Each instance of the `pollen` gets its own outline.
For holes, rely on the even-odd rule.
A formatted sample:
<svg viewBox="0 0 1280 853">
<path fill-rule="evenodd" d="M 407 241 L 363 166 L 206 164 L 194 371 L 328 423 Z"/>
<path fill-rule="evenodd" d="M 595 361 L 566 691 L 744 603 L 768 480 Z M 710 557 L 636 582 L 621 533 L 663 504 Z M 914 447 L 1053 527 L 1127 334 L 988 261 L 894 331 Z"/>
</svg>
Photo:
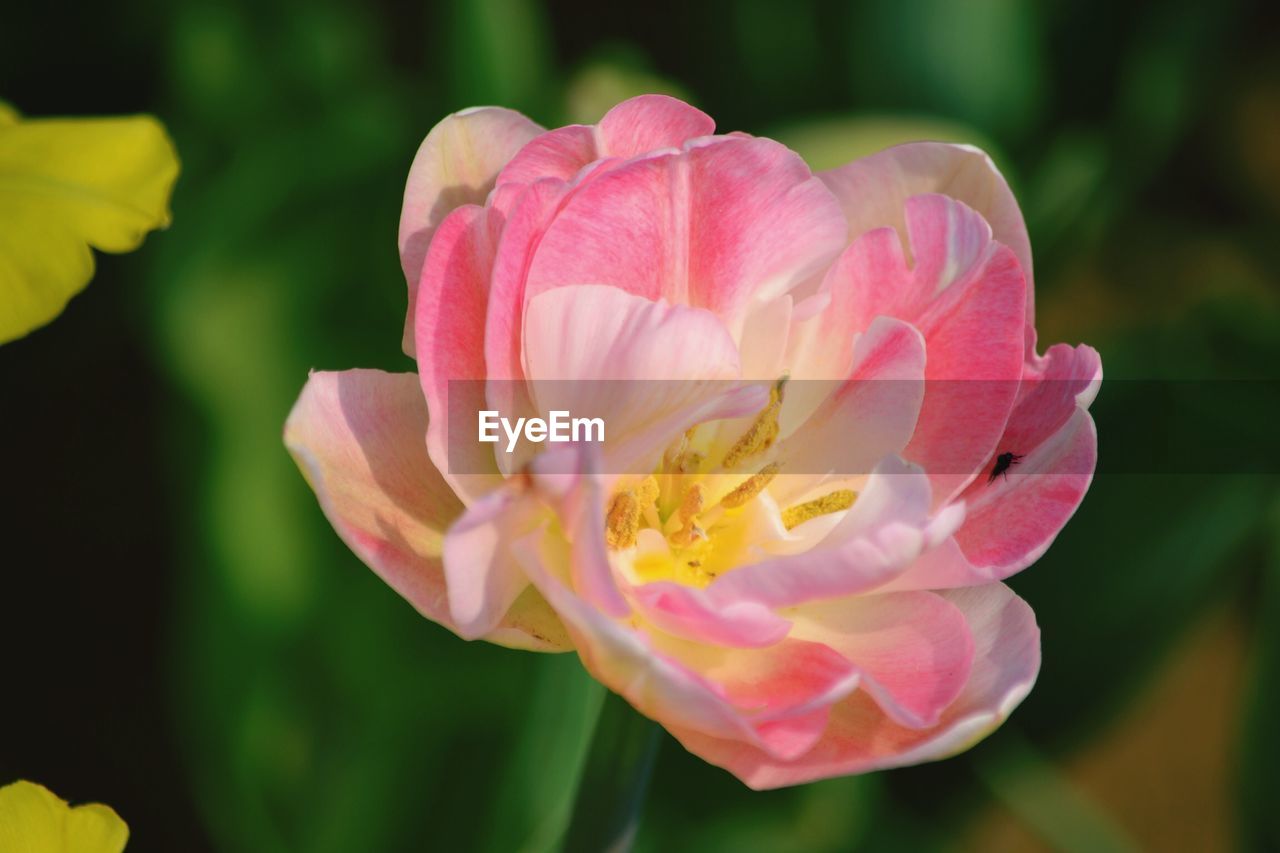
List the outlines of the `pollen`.
<svg viewBox="0 0 1280 853">
<path fill-rule="evenodd" d="M 606 544 L 612 550 L 621 550 L 635 545 L 640 525 L 641 505 L 634 490 L 627 490 L 617 494 L 611 502 L 606 517 Z"/>
<path fill-rule="evenodd" d="M 780 465 L 775 462 L 765 466 L 722 498 L 720 505 L 727 509 L 731 509 L 742 506 L 762 492 L 774 478 L 778 472 Z"/>
<path fill-rule="evenodd" d="M 848 509 L 854 503 L 857 493 L 851 490 L 837 490 L 821 497 L 786 509 L 782 514 L 782 520 L 785 527 L 788 531 L 809 520 L 824 515 Z"/>
<path fill-rule="evenodd" d="M 730 469 L 737 467 L 741 462 L 764 453 L 773 445 L 779 434 L 779 415 L 784 396 L 784 388 L 787 381 L 785 377 L 776 383 L 770 392 L 770 400 L 743 436 L 734 443 L 724 457 L 723 468 Z"/>
<path fill-rule="evenodd" d="M 690 544 L 694 539 L 704 534 L 695 522 L 697 515 L 703 511 L 705 500 L 704 489 L 701 483 L 695 483 L 686 490 L 683 496 L 681 504 L 674 517 L 679 526 L 671 536 L 671 542 L 681 546 Z"/>
</svg>

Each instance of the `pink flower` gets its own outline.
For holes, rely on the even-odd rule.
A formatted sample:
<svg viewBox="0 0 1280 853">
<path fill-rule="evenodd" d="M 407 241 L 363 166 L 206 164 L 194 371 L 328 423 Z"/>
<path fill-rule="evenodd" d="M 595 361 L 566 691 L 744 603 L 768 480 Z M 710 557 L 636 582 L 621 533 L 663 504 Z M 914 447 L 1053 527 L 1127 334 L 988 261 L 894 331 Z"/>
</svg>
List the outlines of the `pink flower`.
<svg viewBox="0 0 1280 853">
<path fill-rule="evenodd" d="M 676 99 L 647 95 L 618 104 L 596 125 L 545 130 L 508 109 L 482 108 L 451 115 L 430 131 L 410 171 L 399 235 L 410 305 L 404 343 L 419 373 L 313 373 L 286 426 L 286 440 L 335 528 L 353 550 L 424 615 L 463 636 L 544 652 L 575 649 L 593 675 L 664 726 L 690 750 L 760 789 L 936 759 L 962 751 L 995 728 L 1030 691 L 1040 664 L 1035 615 L 1001 581 L 1039 558 L 1077 507 L 1093 476 L 1097 437 L 1087 409 L 1101 381 L 1100 359 L 1092 348 L 1058 345 L 1036 355 L 1029 242 L 1017 204 L 989 158 L 972 147 L 927 143 L 902 145 L 817 176 L 782 144 L 741 134 L 713 135 L 712 119 Z M 645 396 L 646 383 L 618 383 L 607 400 L 612 441 L 606 448 L 511 455 L 449 432 L 448 410 L 545 411 L 534 381 L 679 379 L 678 392 Z M 1021 457 L 995 480 L 989 476 L 1005 452 Z"/>
</svg>

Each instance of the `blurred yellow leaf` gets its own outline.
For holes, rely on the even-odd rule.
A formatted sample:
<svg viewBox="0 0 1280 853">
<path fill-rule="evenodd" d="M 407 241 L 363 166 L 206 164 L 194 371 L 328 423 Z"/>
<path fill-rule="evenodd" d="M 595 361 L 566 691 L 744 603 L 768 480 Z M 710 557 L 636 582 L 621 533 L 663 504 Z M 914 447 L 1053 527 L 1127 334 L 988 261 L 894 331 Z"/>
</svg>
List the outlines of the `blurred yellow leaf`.
<svg viewBox="0 0 1280 853">
<path fill-rule="evenodd" d="M 597 122 L 613 106 L 629 98 L 644 94 L 664 94 L 690 101 L 689 95 L 681 86 L 660 76 L 615 62 L 597 61 L 579 70 L 567 84 L 565 98 L 565 114 L 570 122 L 591 124 Z"/>
<path fill-rule="evenodd" d="M 127 825 L 111 808 L 100 804 L 87 804 L 72 808 L 64 801 L 42 786 L 26 781 L 17 781 L 0 789 L 0 851 L 7 853 L 120 853 L 126 845 L 129 834 Z"/>
<path fill-rule="evenodd" d="M 168 202 L 179 168 L 176 152 L 161 123 L 149 116 L 110 118 L 22 120 L 13 109 L 0 102 L 0 344 L 15 339 L 52 320 L 91 279 L 95 265 L 90 247 L 111 253 L 135 250 L 147 232 L 170 222 Z"/>
</svg>

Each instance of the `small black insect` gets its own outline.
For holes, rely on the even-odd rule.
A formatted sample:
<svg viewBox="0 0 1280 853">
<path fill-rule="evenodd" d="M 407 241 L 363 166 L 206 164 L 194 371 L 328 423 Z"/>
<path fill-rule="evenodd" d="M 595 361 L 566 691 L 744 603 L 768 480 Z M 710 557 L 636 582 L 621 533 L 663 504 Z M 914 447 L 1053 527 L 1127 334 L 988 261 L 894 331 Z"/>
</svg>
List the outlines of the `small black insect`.
<svg viewBox="0 0 1280 853">
<path fill-rule="evenodd" d="M 1007 481 L 1007 472 L 1010 467 L 1018 463 L 1024 456 L 1010 452 L 1005 452 L 997 456 L 995 464 L 987 482 L 992 483 L 999 476 L 1004 475 Z"/>
</svg>

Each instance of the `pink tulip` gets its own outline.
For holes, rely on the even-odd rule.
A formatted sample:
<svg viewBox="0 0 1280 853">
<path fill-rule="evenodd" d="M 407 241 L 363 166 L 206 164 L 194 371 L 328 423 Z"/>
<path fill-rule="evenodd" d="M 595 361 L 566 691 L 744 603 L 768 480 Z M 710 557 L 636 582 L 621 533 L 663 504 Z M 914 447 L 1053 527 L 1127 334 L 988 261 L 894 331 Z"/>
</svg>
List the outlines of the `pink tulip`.
<svg viewBox="0 0 1280 853">
<path fill-rule="evenodd" d="M 944 758 L 970 746 L 998 726 L 1031 689 L 1039 668 L 1039 633 L 1032 610 L 1000 581 L 1038 559 L 1073 513 L 1093 477 L 1097 436 L 1087 408 L 1101 383 L 1100 357 L 1090 347 L 1058 345 L 1036 354 L 1029 243 L 1018 205 L 990 158 L 970 146 L 908 143 L 815 176 L 798 155 L 768 138 L 714 134 L 710 117 L 671 97 L 643 96 L 617 105 L 596 125 L 545 130 L 511 110 L 481 107 L 449 116 L 428 134 L 410 170 L 400 229 L 401 258 L 410 289 L 404 348 L 417 359 L 418 374 L 359 370 L 312 374 L 286 425 L 286 440 L 332 524 L 350 548 L 423 614 L 465 638 L 542 651 L 576 650 L 590 673 L 670 731 L 686 748 L 758 789 Z M 680 379 L 664 398 L 626 396 L 645 382 L 610 385 L 609 427 L 623 437 L 603 450 L 578 445 L 515 458 L 450 432 L 449 408 L 534 412 L 537 381 Z M 787 377 L 797 393 L 740 381 Z M 990 478 L 1002 452 L 1021 457 L 1001 477 Z"/>
</svg>

